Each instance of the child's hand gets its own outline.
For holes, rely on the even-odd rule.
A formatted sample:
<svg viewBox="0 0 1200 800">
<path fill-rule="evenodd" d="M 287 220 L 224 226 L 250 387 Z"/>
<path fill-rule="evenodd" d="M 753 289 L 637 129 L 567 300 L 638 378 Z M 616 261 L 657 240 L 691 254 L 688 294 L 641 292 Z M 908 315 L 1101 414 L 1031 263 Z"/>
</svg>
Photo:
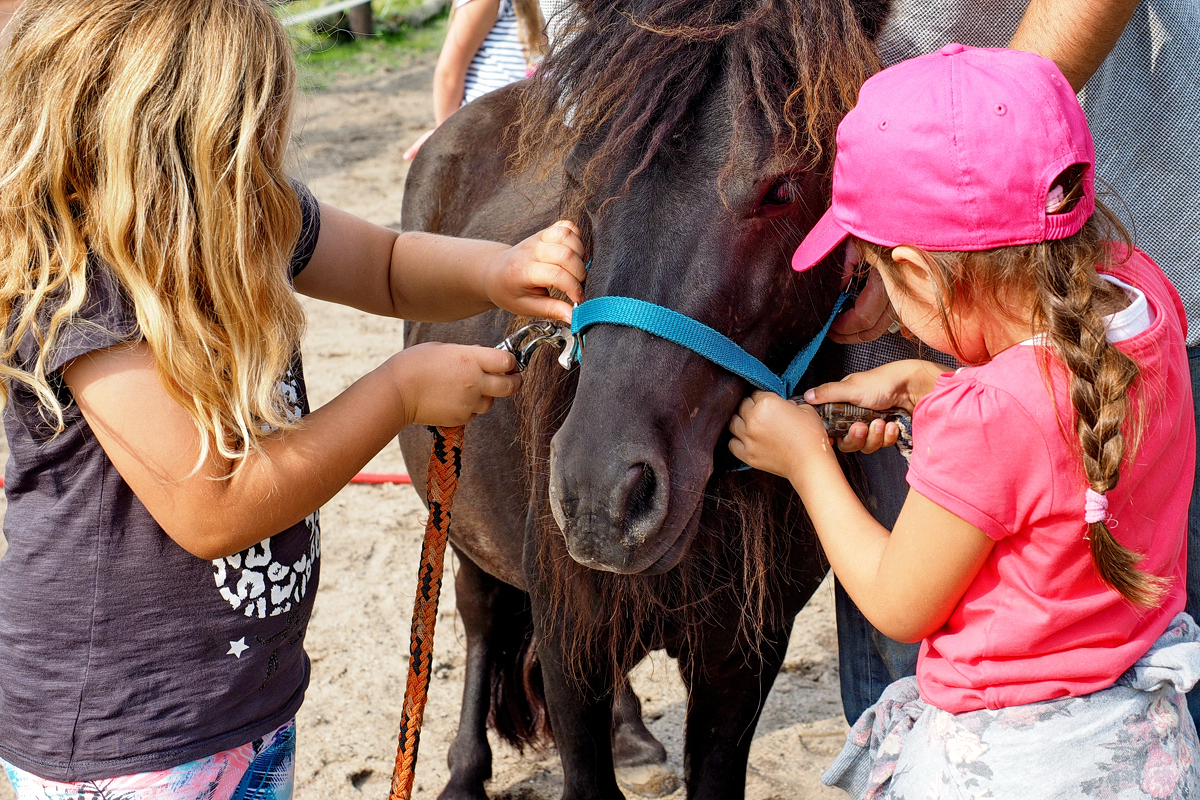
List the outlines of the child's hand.
<svg viewBox="0 0 1200 800">
<path fill-rule="evenodd" d="M 555 319 L 570 324 L 572 304 L 550 296 L 549 289 L 558 289 L 575 303 L 582 302 L 583 291 L 582 286 L 586 273 L 583 257 L 584 250 L 579 229 L 570 221 L 562 220 L 504 252 L 501 258 L 486 266 L 483 278 L 485 292 L 493 304 L 515 314 L 531 317 Z"/>
<path fill-rule="evenodd" d="M 735 456 L 751 467 L 791 479 L 794 484 L 798 476 L 811 471 L 813 466 L 825 462 L 840 471 L 829 437 L 816 411 L 808 406 L 791 402 L 771 393 L 759 391 L 744 400 L 728 426 L 732 436 L 729 447 Z"/>
<path fill-rule="evenodd" d="M 511 396 L 519 390 L 522 380 L 520 373 L 511 374 L 517 367 L 515 358 L 509 353 L 486 347 L 428 342 L 408 348 L 392 357 L 386 364 L 398 386 L 408 422 L 448 427 L 465 424 L 491 408 L 494 398 Z"/>
<path fill-rule="evenodd" d="M 911 414 L 916 405 L 933 387 L 937 377 L 947 369 L 931 362 L 912 359 L 893 362 L 869 371 L 851 374 L 840 381 L 821 385 L 807 391 L 803 400 L 812 405 L 837 402 L 851 403 L 867 409 L 884 410 L 895 407 L 902 408 Z M 899 438 L 899 428 L 896 423 L 876 420 L 869 424 L 856 422 L 836 444 L 841 451 L 871 453 L 881 448 L 894 445 Z"/>
<path fill-rule="evenodd" d="M 402 157 L 405 160 L 411 160 L 415 158 L 420 148 L 436 130 L 436 127 L 424 133 L 406 150 Z"/>
</svg>

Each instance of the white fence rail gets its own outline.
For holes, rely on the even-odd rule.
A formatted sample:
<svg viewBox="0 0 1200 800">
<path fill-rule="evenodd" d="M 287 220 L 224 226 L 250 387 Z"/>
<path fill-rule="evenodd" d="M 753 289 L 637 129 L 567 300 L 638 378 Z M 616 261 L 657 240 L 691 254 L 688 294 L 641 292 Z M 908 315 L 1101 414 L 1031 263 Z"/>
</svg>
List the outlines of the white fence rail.
<svg viewBox="0 0 1200 800">
<path fill-rule="evenodd" d="M 312 9 L 282 18 L 281 22 L 286 27 L 296 26 L 340 13 L 352 8 L 365 5 L 369 7 L 370 3 L 362 0 L 337 0 L 337 1 Z"/>
</svg>

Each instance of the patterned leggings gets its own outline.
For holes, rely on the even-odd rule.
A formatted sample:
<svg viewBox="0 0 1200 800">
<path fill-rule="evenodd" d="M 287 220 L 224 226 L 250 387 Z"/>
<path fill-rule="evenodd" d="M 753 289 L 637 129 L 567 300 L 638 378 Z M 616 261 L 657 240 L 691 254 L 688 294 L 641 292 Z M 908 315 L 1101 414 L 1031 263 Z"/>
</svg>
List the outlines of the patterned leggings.
<svg viewBox="0 0 1200 800">
<path fill-rule="evenodd" d="M 251 743 L 165 770 L 88 781 L 65 783 L 43 779 L 0 760 L 16 792 L 18 800 L 290 800 L 293 792 L 295 759 L 295 725 L 293 720 Z"/>
</svg>

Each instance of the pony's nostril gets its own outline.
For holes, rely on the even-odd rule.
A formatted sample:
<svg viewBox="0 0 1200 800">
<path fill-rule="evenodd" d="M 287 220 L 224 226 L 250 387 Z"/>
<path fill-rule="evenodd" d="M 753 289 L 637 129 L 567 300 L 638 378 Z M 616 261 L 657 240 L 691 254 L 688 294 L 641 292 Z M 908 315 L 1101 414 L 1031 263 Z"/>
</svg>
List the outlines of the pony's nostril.
<svg viewBox="0 0 1200 800">
<path fill-rule="evenodd" d="M 657 483 L 657 478 L 653 468 L 647 464 L 641 463 L 633 466 L 630 470 L 633 475 L 633 483 L 627 499 L 626 508 L 626 526 L 628 530 L 636 527 L 654 512 Z"/>
</svg>

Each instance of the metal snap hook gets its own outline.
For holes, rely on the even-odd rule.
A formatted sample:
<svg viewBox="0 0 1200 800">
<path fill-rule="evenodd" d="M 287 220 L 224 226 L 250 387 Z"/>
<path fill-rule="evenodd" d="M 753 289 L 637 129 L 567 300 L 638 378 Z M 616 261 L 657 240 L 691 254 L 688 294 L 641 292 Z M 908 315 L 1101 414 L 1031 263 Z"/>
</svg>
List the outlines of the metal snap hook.
<svg viewBox="0 0 1200 800">
<path fill-rule="evenodd" d="M 550 320 L 537 320 L 517 330 L 495 346 L 495 348 L 512 354 L 516 360 L 518 371 L 524 372 L 536 350 L 542 344 L 549 343 L 566 346 L 570 335 L 560 323 Z"/>
</svg>

